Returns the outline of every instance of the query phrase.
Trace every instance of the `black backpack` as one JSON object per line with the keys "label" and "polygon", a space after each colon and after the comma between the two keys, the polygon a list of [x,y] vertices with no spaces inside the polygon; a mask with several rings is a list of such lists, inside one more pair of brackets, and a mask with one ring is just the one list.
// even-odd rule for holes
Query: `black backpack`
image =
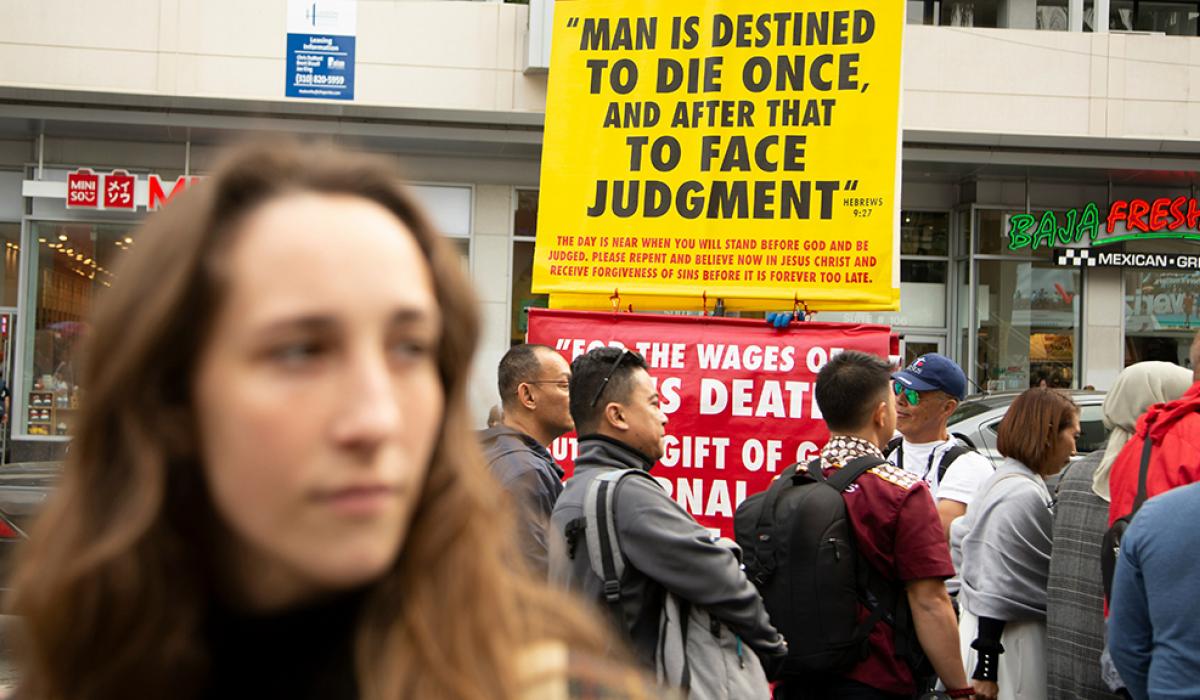
{"label": "black backpack", "polygon": [[[873,455],[855,458],[826,480],[818,458],[805,467],[794,463],[765,491],[749,497],[736,510],[734,524],[736,541],[742,547],[746,573],[758,588],[772,623],[788,641],[789,652],[781,674],[795,676],[847,672],[869,655],[868,636],[881,619],[893,627],[897,654],[916,671],[924,672],[928,667],[915,636],[906,597],[900,584],[888,582],[859,555],[842,493],[863,473],[887,462]],[[857,621],[859,603],[871,613],[860,625]]]}
{"label": "black backpack", "polygon": [[[938,486],[942,483],[948,469],[954,461],[963,455],[975,451],[956,442],[942,455],[938,468]],[[899,451],[897,462],[898,467],[904,469],[903,456],[903,436],[896,436],[891,439],[886,446],[884,452],[885,457],[889,457],[894,452]]]}
{"label": "black backpack", "polygon": [[1121,539],[1133,518],[1147,499],[1147,478],[1152,446],[1152,441],[1147,428],[1139,469],[1138,487],[1132,511],[1123,517],[1115,521],[1102,538],[1100,558],[1104,596],[1106,603],[1110,600],[1114,575],[1119,557]]}

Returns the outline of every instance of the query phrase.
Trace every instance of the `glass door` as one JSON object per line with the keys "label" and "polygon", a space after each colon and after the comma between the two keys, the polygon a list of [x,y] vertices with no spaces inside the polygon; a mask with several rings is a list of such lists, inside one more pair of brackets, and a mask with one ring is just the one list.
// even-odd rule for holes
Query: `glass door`
{"label": "glass door", "polygon": [[937,336],[907,334],[901,338],[901,352],[905,366],[911,364],[916,358],[929,353],[945,354],[945,337]]}
{"label": "glass door", "polygon": [[1009,217],[1016,211],[1008,208],[973,206],[972,259],[968,306],[971,326],[964,330],[964,342],[969,342],[968,378],[988,392],[1021,391],[1032,386],[1071,388],[1077,385],[1077,364],[1080,353],[1079,337],[1082,276],[1079,267],[1059,268],[1051,258],[1051,248],[1044,246],[1014,250],[1008,246]]}

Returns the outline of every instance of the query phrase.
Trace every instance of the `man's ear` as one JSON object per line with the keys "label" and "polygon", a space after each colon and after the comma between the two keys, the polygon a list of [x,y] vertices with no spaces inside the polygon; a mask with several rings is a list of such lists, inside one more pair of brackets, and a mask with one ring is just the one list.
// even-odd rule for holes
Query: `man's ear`
{"label": "man's ear", "polygon": [[872,416],[873,425],[876,427],[881,429],[885,427],[887,423],[888,405],[887,401],[881,401],[877,406]]}
{"label": "man's ear", "polygon": [[958,399],[948,398],[942,409],[942,416],[944,420],[950,417],[959,405]]}
{"label": "man's ear", "polygon": [[531,385],[527,383],[520,383],[517,388],[517,398],[519,403],[530,410],[534,410],[536,407],[536,402],[532,394]]}
{"label": "man's ear", "polygon": [[624,415],[624,409],[622,405],[616,402],[610,402],[605,405],[603,415],[603,420],[611,427],[621,430],[625,430],[629,427]]}

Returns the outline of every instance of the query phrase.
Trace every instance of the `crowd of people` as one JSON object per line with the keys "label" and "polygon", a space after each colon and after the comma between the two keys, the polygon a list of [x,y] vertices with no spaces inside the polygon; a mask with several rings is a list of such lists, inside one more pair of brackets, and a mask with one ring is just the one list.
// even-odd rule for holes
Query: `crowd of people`
{"label": "crowd of people", "polygon": [[[816,399],[831,436],[819,458],[826,477],[865,457],[877,459],[843,496],[859,554],[870,569],[903,591],[902,605],[926,664],[913,663],[904,652],[903,626],[880,620],[867,636],[866,650],[856,664],[833,672],[790,674],[782,641],[728,548],[716,541],[650,479],[632,479],[618,501],[613,536],[622,542],[629,574],[620,581],[617,607],[605,606],[645,667],[656,668],[662,590],[681,596],[710,611],[762,656],[764,669],[774,669],[775,698],[910,698],[929,690],[951,697],[1012,698],[1200,697],[1200,665],[1193,661],[1195,615],[1180,615],[1198,544],[1184,520],[1200,486],[1140,505],[1158,494],[1200,479],[1200,377],[1177,365],[1153,361],[1132,365],[1119,376],[1102,407],[1111,438],[1105,448],[1076,459],[1080,410],[1063,391],[1037,386],[1016,397],[998,427],[997,448],[1004,461],[996,465],[948,432],[948,420],[966,394],[966,375],[950,358],[929,353],[897,373],[880,358],[849,351],[833,357],[817,376]],[[549,562],[550,579],[596,603],[605,603],[604,576],[586,557],[577,557],[588,484],[609,470],[649,473],[661,453],[663,417],[644,360],[634,352],[602,347],[578,358],[561,389],[580,436],[576,470],[556,506],[548,493],[517,496],[529,523],[551,522],[547,548],[530,561]],[[1136,513],[1115,568],[1110,601],[1106,600],[1101,552],[1111,525]],[[528,369],[528,382],[562,372],[556,359]],[[517,346],[509,354],[554,357],[552,348]],[[1153,446],[1140,498],[1139,471],[1147,440]],[[1200,335],[1191,364],[1200,367]],[[531,450],[530,471],[543,468]]]}
{"label": "crowd of people", "polygon": [[[899,699],[920,696],[1039,699],[1200,697],[1200,612],[1189,587],[1200,573],[1200,536],[1188,520],[1199,506],[1200,378],[1174,364],[1141,362],[1122,372],[1102,406],[1111,435],[1106,448],[1074,461],[1080,411],[1065,392],[1038,386],[1017,396],[999,426],[997,466],[949,434],[946,423],[966,394],[966,375],[951,359],[929,353],[899,371],[882,358],[852,350],[834,355],[820,370],[813,393],[831,437],[811,463],[795,465],[739,510],[737,543],[715,537],[650,478],[669,427],[649,365],[633,350],[599,347],[568,362],[553,347],[512,347],[498,366],[500,408],[476,434],[466,405],[466,376],[478,335],[477,312],[455,251],[430,226],[387,161],[325,149],[257,145],[232,153],[214,173],[147,221],[113,288],[98,304],[85,367],[87,397],[61,480],[19,560],[7,607],[22,618],[20,697],[53,699],[270,697],[561,700],[668,698]],[[572,429],[579,433],[574,472],[568,480],[547,447]],[[817,516],[829,529],[799,528]]]}

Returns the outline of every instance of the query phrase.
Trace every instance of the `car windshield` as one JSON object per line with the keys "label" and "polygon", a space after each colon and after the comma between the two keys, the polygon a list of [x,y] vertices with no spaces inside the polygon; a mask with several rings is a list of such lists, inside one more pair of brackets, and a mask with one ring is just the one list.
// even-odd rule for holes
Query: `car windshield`
{"label": "car windshield", "polygon": [[995,408],[995,406],[983,401],[972,401],[961,404],[951,415],[948,420],[949,426],[987,412]]}

